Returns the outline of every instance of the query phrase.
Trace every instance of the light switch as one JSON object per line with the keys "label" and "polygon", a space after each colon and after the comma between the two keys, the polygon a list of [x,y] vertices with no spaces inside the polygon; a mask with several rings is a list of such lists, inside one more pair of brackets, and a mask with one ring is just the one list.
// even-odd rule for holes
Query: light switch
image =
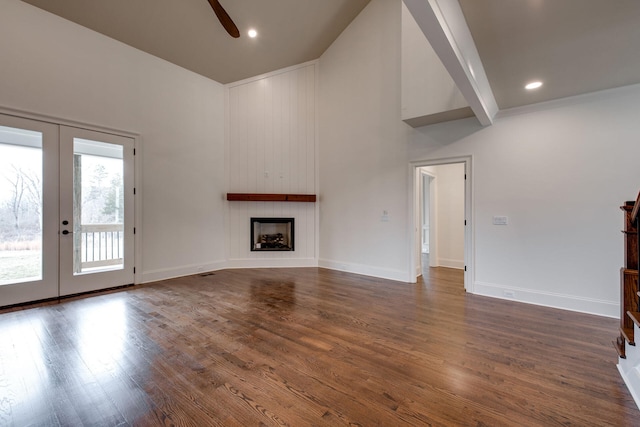
{"label": "light switch", "polygon": [[508,217],[506,216],[494,216],[493,219],[493,225],[508,225]]}

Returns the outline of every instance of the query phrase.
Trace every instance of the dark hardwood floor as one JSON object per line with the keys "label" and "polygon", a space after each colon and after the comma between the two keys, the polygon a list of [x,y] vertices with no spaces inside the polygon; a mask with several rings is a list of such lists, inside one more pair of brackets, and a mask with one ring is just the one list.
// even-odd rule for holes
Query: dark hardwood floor
{"label": "dark hardwood floor", "polygon": [[419,284],[407,284],[315,268],[227,270],[208,275],[186,277],[47,304],[0,311],[0,426],[282,426],[640,426],[640,413],[617,372],[611,340],[617,335],[618,320],[464,294],[461,271],[441,268],[431,270]]}

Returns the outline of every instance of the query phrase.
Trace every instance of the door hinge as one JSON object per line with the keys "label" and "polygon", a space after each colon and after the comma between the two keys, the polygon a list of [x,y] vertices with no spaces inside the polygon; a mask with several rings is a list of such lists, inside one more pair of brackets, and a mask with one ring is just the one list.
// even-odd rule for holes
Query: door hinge
{"label": "door hinge", "polygon": [[464,180],[468,179],[467,178],[467,176],[465,173],[464,175]]}
{"label": "door hinge", "polygon": [[133,194],[136,195],[136,189],[134,186],[133,190]]}
{"label": "door hinge", "polygon": [[466,227],[467,223],[467,220],[464,220],[464,224]]}
{"label": "door hinge", "polygon": [[467,271],[467,267],[465,265],[464,267],[464,271]]}
{"label": "door hinge", "polygon": [[134,157],[136,154],[136,150],[134,147],[133,152]]}
{"label": "door hinge", "polygon": [[133,272],[135,275],[136,271],[136,267],[133,267]]}
{"label": "door hinge", "polygon": [[133,231],[134,236],[136,233],[136,229],[134,226]]}

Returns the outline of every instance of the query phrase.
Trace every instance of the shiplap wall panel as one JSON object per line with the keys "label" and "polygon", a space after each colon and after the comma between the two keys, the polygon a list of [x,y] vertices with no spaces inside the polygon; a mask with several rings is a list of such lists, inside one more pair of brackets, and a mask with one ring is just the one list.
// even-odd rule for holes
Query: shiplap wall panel
{"label": "shiplap wall panel", "polygon": [[[315,126],[316,84],[316,64],[312,63],[274,74],[228,86],[228,124],[229,128],[227,144],[228,162],[227,180],[228,192],[247,193],[273,193],[316,194],[316,130]],[[229,259],[236,261],[247,260],[247,265],[251,265],[251,260],[316,259],[317,206],[313,203],[271,202],[228,202],[227,238]],[[295,252],[250,252],[250,217],[295,217]]]}

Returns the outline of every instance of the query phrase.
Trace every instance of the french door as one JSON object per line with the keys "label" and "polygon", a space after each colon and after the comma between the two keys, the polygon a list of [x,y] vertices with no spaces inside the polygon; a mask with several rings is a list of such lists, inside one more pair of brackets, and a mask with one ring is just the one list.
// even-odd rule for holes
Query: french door
{"label": "french door", "polygon": [[133,164],[134,142],[131,138],[64,126],[60,126],[60,145],[59,238],[59,283],[60,295],[69,295],[133,283],[133,221],[134,215]]}
{"label": "french door", "polygon": [[4,306],[85,292],[133,283],[133,144],[133,139],[126,137],[10,116],[0,115],[0,306]]}

